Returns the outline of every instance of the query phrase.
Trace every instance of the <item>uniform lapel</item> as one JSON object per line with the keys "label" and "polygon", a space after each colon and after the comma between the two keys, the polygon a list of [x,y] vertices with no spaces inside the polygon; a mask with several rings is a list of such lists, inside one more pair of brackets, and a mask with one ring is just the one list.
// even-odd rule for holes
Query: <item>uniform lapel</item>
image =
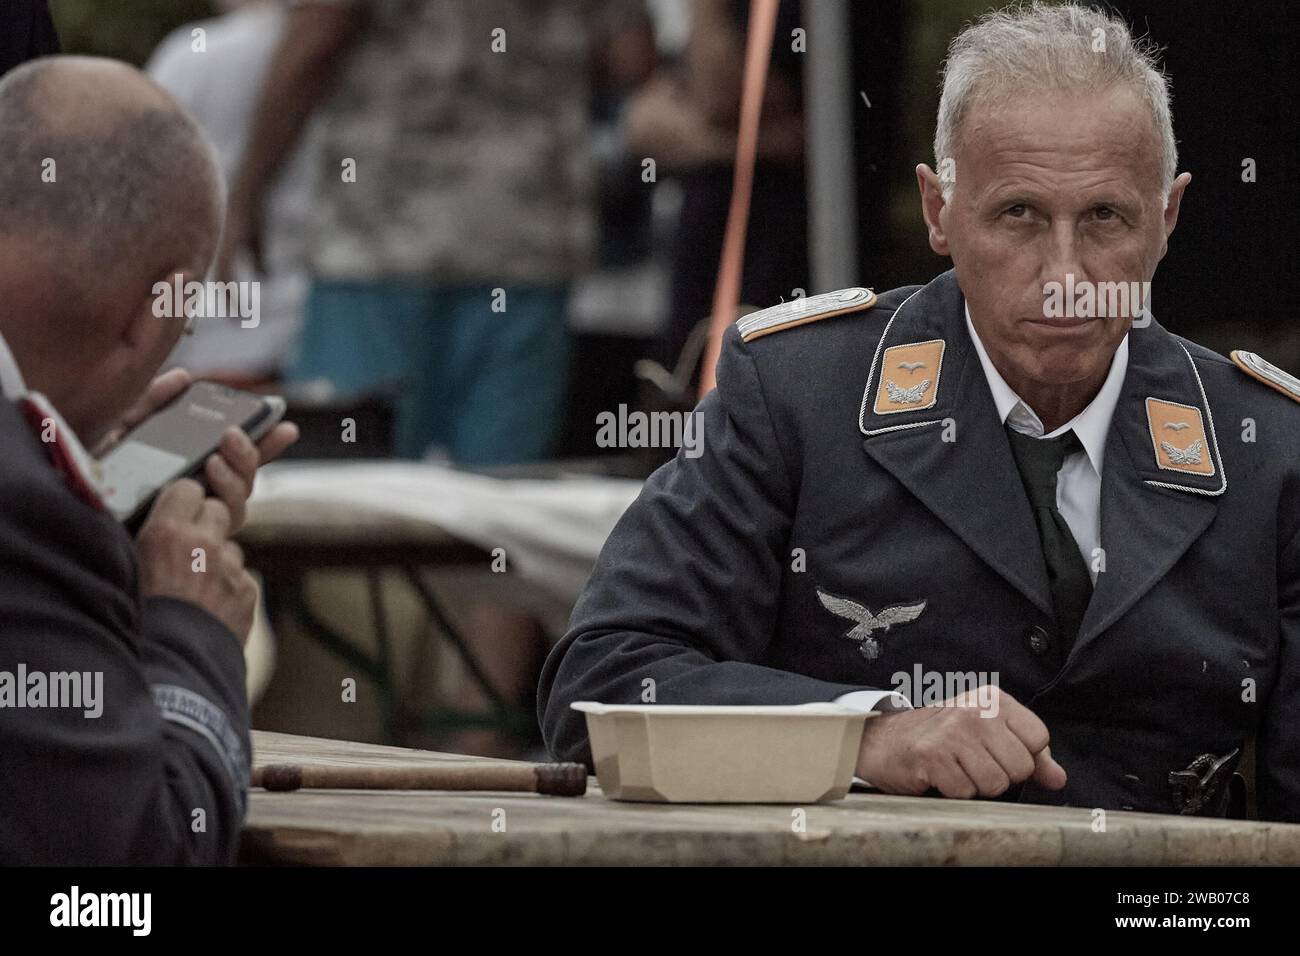
{"label": "uniform lapel", "polygon": [[[1164,576],[1215,518],[1218,498],[1227,489],[1227,478],[1215,435],[1213,414],[1191,356],[1178,340],[1153,320],[1149,326],[1131,330],[1128,370],[1107,441],[1101,493],[1101,542],[1106,560],[1084,618],[1073,653],[1113,624]],[[1196,440],[1196,463],[1180,462]]]}
{"label": "uniform lapel", "polygon": [[[1033,517],[980,361],[965,327],[962,294],[951,270],[916,292],[898,308],[888,324],[872,360],[859,420],[867,454],[896,478],[975,553],[1047,615],[1052,611],[1046,566]],[[902,385],[917,389],[925,374],[934,378],[914,410],[890,398]],[[913,372],[901,364],[923,356],[928,368]],[[932,367],[936,340],[944,343],[938,368]]]}

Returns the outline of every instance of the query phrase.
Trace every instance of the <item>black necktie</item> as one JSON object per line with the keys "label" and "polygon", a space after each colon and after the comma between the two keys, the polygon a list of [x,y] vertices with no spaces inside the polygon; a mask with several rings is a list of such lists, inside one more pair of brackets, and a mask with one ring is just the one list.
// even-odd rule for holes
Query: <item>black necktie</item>
{"label": "black necktie", "polygon": [[1047,568],[1051,593],[1063,651],[1067,654],[1075,639],[1092,592],[1092,583],[1085,563],[1067,523],[1057,507],[1056,488],[1057,474],[1067,456],[1083,449],[1079,439],[1072,430],[1053,438],[1036,438],[1022,434],[1007,426],[1006,430],[1013,455],[1035,516]]}

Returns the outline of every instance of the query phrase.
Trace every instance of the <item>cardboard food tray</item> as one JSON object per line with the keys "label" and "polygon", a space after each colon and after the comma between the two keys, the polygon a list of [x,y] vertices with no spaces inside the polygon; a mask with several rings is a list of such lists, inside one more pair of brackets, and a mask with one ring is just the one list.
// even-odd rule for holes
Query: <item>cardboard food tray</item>
{"label": "cardboard food tray", "polygon": [[601,789],[609,798],[632,801],[710,803],[815,803],[843,798],[851,786],[865,719],[874,715],[830,703],[769,706],[607,705],[583,700],[570,706],[586,715],[594,762]]}

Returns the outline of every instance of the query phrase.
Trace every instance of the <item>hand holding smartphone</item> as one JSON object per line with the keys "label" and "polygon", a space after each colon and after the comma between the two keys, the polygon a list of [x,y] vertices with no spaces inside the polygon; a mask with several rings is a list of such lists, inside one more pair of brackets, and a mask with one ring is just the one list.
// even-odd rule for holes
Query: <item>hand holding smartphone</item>
{"label": "hand holding smartphone", "polygon": [[205,460],[219,448],[223,434],[231,425],[240,427],[255,444],[281,420],[286,410],[282,397],[261,395],[201,380],[192,384],[185,392],[134,429],[101,459],[103,500],[111,512],[134,534],[147,516],[159,491],[167,484],[188,476],[207,486],[203,476]]}

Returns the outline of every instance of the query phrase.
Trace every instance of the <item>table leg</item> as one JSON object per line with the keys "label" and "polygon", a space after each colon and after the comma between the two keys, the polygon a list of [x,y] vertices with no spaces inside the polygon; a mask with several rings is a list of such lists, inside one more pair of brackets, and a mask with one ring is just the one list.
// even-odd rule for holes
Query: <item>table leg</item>
{"label": "table leg", "polygon": [[428,614],[460,656],[471,676],[483,690],[491,702],[492,712],[490,716],[466,714],[450,711],[441,711],[436,718],[431,712],[424,723],[444,729],[453,726],[461,728],[478,727],[498,728],[509,732],[528,735],[535,731],[535,723],[532,715],[506,699],[492,683],[478,659],[464,638],[450,621],[433,591],[420,575],[418,567],[407,566],[403,568],[407,578],[424,605]]}

